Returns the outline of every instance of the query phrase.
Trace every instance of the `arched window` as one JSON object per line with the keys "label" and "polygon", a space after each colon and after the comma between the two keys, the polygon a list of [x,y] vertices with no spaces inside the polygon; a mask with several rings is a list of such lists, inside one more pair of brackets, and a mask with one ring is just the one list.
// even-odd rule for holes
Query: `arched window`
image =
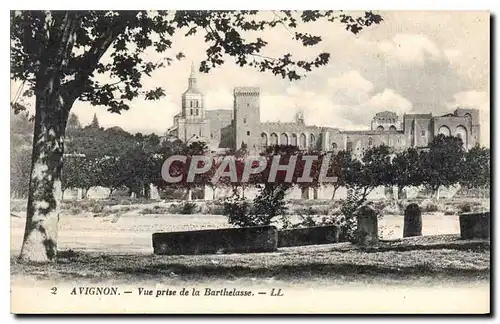
{"label": "arched window", "polygon": [[392,124],[389,128],[389,131],[396,131],[397,130],[395,126],[393,125]]}
{"label": "arched window", "polygon": [[455,132],[457,137],[458,137],[462,140],[464,148],[468,147],[467,146],[467,131],[465,127],[461,125],[460,125],[456,127],[456,131]]}
{"label": "arched window", "polygon": [[290,145],[295,146],[297,146],[297,136],[294,132],[291,136]]}
{"label": "arched window", "polygon": [[370,137],[369,137],[368,141],[368,145],[370,148],[373,144],[373,139]]}
{"label": "arched window", "polygon": [[441,126],[438,130],[438,134],[442,134],[446,136],[450,136],[451,134],[451,133],[450,129],[446,126],[442,125],[444,126]]}
{"label": "arched window", "polygon": [[300,134],[299,142],[299,146],[301,149],[305,149],[306,147],[306,135],[303,133]]}
{"label": "arched window", "polygon": [[310,134],[310,137],[309,146],[311,149],[315,149],[316,147],[316,139],[314,135],[315,134]]}
{"label": "arched window", "polygon": [[195,101],[195,107],[198,108],[199,106],[198,105],[198,101]]}
{"label": "arched window", "polygon": [[275,146],[273,145],[278,145],[278,135],[276,133],[272,133],[270,136],[270,145]]}
{"label": "arched window", "polygon": [[377,127],[377,130],[380,131],[384,131],[384,127],[380,125],[380,126]]}
{"label": "arched window", "polygon": [[336,150],[337,148],[337,143],[333,142],[335,143],[332,143],[332,150]]}
{"label": "arched window", "polygon": [[268,145],[268,138],[267,134],[263,132],[262,134],[261,132],[261,146],[263,147],[267,147]]}
{"label": "arched window", "polygon": [[280,144],[283,145],[289,145],[288,139],[288,135],[286,133],[282,133],[280,137]]}
{"label": "arched window", "polygon": [[470,119],[471,118],[471,114],[467,113],[463,116]]}

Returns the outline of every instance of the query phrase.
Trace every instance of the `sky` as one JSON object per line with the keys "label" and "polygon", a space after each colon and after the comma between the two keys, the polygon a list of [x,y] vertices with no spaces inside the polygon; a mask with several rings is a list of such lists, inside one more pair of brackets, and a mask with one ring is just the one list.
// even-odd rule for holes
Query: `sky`
{"label": "sky", "polygon": [[[276,57],[289,52],[297,58],[311,58],[321,52],[330,52],[330,64],[312,71],[303,80],[290,82],[268,72],[262,73],[248,67],[242,68],[229,61],[207,74],[197,73],[199,89],[205,94],[205,109],[232,109],[232,89],[237,86],[259,86],[261,90],[261,121],[292,121],[297,111],[303,110],[306,124],[335,127],[348,130],[369,129],[370,121],[377,112],[388,110],[396,112],[400,116],[405,113],[431,113],[438,115],[453,111],[456,107],[480,109],[481,144],[489,147],[490,113],[490,18],[488,12],[472,11],[380,11],[384,21],[355,35],[345,30],[343,25],[323,21],[305,25],[300,29],[322,37],[322,42],[311,48],[305,48],[293,38],[289,30],[279,27],[249,37],[260,36],[269,43],[263,54]],[[171,66],[157,70],[144,83],[146,88],[162,87],[167,93],[166,97],[158,101],[133,100],[131,108],[120,115],[108,113],[105,107],[94,107],[84,102],[76,102],[72,110],[84,125],[90,123],[95,112],[102,127],[119,126],[130,132],[136,132],[164,134],[173,122],[173,116],[180,111],[182,93],[186,90],[191,63],[198,67],[199,62],[204,59],[206,45],[201,34],[185,38],[182,32],[174,36],[172,53],[182,52],[187,56],[182,60],[173,62]],[[147,55],[154,61],[161,58],[161,54],[150,51]],[[272,14],[265,11],[262,15]]]}

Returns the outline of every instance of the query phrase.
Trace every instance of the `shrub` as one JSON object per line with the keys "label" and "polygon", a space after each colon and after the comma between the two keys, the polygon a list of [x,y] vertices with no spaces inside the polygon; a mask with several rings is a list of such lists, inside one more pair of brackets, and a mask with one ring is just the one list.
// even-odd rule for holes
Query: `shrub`
{"label": "shrub", "polygon": [[308,214],[304,215],[299,215],[299,217],[301,220],[300,222],[292,225],[290,224],[286,224],[288,225],[284,227],[286,228],[294,228],[311,227],[318,226],[319,222],[317,218],[314,217],[314,215]]}
{"label": "shrub", "polygon": [[184,203],[174,204],[170,205],[167,209],[168,213],[175,214],[185,214],[185,215],[199,212],[199,208],[198,207],[195,203],[189,202],[182,202]]}
{"label": "shrub", "polygon": [[94,213],[101,213],[104,209],[104,205],[98,204],[96,204],[91,207],[91,212]]}
{"label": "shrub", "polygon": [[472,204],[467,202],[465,203],[463,203],[459,205],[459,208],[460,212],[464,213],[467,212],[471,212],[472,210]]}
{"label": "shrub", "polygon": [[180,214],[192,214],[196,212],[197,211],[197,207],[195,203],[189,202],[185,202],[181,204],[180,209]]}
{"label": "shrub", "polygon": [[331,205],[312,205],[310,206],[301,206],[295,207],[295,206],[288,209],[288,214],[297,215],[328,215],[328,211],[331,209]]}
{"label": "shrub", "polygon": [[312,215],[299,215],[301,222],[291,225],[284,228],[303,228],[319,226],[334,226],[340,229],[339,240],[341,242],[347,242],[353,240],[357,224],[356,218],[352,217],[347,217],[340,213],[333,213],[325,216],[319,217]]}
{"label": "shrub", "polygon": [[227,216],[229,224],[241,227],[255,226],[254,221],[250,216],[250,207],[248,203],[245,199],[240,197],[239,193],[235,193],[233,196],[226,198],[223,204],[223,215]]}
{"label": "shrub", "polygon": [[355,212],[357,211],[359,207],[361,207],[366,200],[361,193],[361,190],[356,188],[351,188],[349,191],[347,196],[345,200],[341,200],[341,206],[340,210],[342,215],[346,216],[348,218],[352,218],[355,216]]}
{"label": "shrub", "polygon": [[228,220],[230,224],[242,227],[255,226],[261,226],[270,225],[275,217],[280,216],[283,223],[287,224],[286,214],[288,209],[286,205],[285,194],[288,187],[287,185],[279,184],[266,184],[261,190],[258,196],[255,198],[251,207],[248,204],[244,199],[240,197],[239,193],[235,191],[232,196],[225,201],[224,206],[224,215],[228,216]]}
{"label": "shrub", "polygon": [[82,209],[78,207],[73,207],[70,209],[70,213],[73,215],[77,215],[81,213],[82,211]]}
{"label": "shrub", "polygon": [[310,206],[307,208],[299,208],[295,211],[302,211],[299,215],[300,221],[297,223],[289,225],[288,228],[299,228],[319,226],[335,226],[340,229],[339,241],[344,242],[353,241],[355,237],[355,233],[357,226],[357,221],[355,215],[356,211],[365,201],[359,190],[351,189],[346,199],[323,205],[315,206],[316,207]]}
{"label": "shrub", "polygon": [[435,212],[439,211],[440,208],[439,207],[436,203],[429,199],[426,199],[421,202],[421,206],[422,212]]}
{"label": "shrub", "polygon": [[262,218],[262,225],[269,225],[273,217],[280,215],[286,215],[288,208],[286,205],[285,196],[288,186],[281,184],[266,184],[261,190],[261,191],[257,197],[255,197],[253,204],[253,213],[254,213]]}
{"label": "shrub", "polygon": [[207,204],[207,214],[214,215],[224,215],[224,204],[220,202],[212,202],[214,203]]}
{"label": "shrub", "polygon": [[169,210],[165,207],[159,206],[155,206],[152,208],[145,208],[140,211],[139,214],[166,214],[168,211]]}
{"label": "shrub", "polygon": [[342,242],[350,242],[354,241],[355,237],[355,233],[357,228],[357,221],[355,217],[348,217],[342,214],[335,215],[331,215],[323,220],[323,225],[333,225],[337,226],[340,230],[339,240]]}
{"label": "shrub", "polygon": [[397,215],[405,213],[400,209],[399,204],[395,203],[391,203],[393,204],[389,204],[382,209],[381,212],[384,215]]}

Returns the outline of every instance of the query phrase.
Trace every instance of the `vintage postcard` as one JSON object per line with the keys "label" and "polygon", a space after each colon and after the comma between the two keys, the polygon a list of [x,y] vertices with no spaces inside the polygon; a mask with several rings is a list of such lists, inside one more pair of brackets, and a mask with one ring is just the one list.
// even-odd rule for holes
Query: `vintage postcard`
{"label": "vintage postcard", "polygon": [[249,11],[16,11],[10,11],[10,161],[11,313],[20,314],[118,313],[123,314],[490,314],[490,187],[490,13],[485,11]]}

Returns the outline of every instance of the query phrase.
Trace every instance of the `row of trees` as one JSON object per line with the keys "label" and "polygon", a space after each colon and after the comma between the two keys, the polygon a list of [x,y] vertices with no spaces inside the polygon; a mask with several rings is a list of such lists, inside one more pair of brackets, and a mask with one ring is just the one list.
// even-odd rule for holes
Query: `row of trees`
{"label": "row of trees", "polygon": [[[190,160],[193,155],[210,155],[205,144],[200,142],[192,142],[188,145],[178,141],[161,143],[159,137],[155,135],[131,134],[119,128],[100,128],[96,119],[89,126],[81,127],[75,115],[68,127],[67,153],[64,158],[64,164],[62,174],[62,189],[75,188],[82,188],[85,196],[90,188],[99,186],[107,188],[112,192],[122,188],[138,197],[148,197],[151,183],[161,190],[170,187],[190,190],[194,187],[207,185],[215,187],[230,186],[244,194],[246,186],[264,185],[266,190],[272,190],[278,184],[285,190],[295,185],[302,188],[317,187],[325,184],[320,182],[321,167],[327,154],[319,152],[302,152],[295,146],[277,146],[268,148],[262,155],[267,163],[267,167],[257,174],[251,174],[247,182],[241,181],[248,153],[244,149],[234,153],[237,178],[223,176],[214,184],[212,179],[223,162],[222,158],[215,158],[209,170],[201,174],[196,175],[193,182],[187,181]],[[426,150],[411,148],[395,153],[387,146],[374,147],[367,150],[359,160],[348,151],[340,151],[331,155],[326,173],[327,177],[336,177],[336,182],[328,183],[334,187],[333,199],[338,188],[345,187],[357,189],[364,199],[377,186],[397,186],[400,192],[407,186],[425,186],[436,193],[440,186],[450,186],[458,183],[468,188],[487,187],[490,182],[490,150],[477,146],[465,153],[460,138],[438,135]],[[25,196],[27,192],[29,168],[29,161],[24,154],[14,154],[11,166],[13,171],[12,186],[14,194]],[[161,176],[162,165],[167,157],[178,154],[189,156],[186,163],[174,163],[170,170],[172,175],[181,175],[182,179],[179,183],[171,184],[165,182]],[[280,164],[287,164],[292,156],[297,156],[297,161],[291,179],[286,179],[287,173],[283,171],[277,171],[275,184],[268,183],[271,164],[276,155],[280,155]],[[310,165],[311,182],[300,182],[307,164],[302,158],[305,154],[316,158]],[[223,171],[228,171],[230,166],[226,165]],[[200,168],[204,162],[198,162]]]}
{"label": "row of trees", "polygon": [[[182,147],[180,141],[172,142],[167,145],[160,143],[160,137],[154,134],[129,133],[118,127],[114,127],[105,129],[101,127],[95,115],[90,125],[82,126],[76,115],[72,114],[69,118],[66,131],[67,135],[61,182],[63,194],[67,188],[82,188],[85,194],[90,188],[98,186],[109,188],[112,192],[117,189],[127,188],[130,194],[134,193],[138,196],[147,195],[150,182],[161,187],[161,176],[159,172],[165,156],[179,151]],[[24,116],[20,115],[13,118],[15,127],[11,131],[11,194],[15,197],[24,198],[28,195],[31,155],[31,133],[34,125]]]}

